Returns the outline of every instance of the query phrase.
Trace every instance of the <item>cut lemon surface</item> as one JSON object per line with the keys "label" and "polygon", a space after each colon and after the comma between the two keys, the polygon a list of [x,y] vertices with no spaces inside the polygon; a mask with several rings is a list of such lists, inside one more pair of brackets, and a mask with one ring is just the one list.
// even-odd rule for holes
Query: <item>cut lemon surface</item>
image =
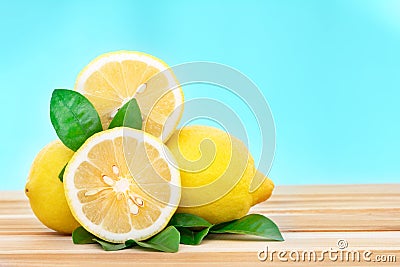
{"label": "cut lemon surface", "polygon": [[111,121],[119,109],[132,98],[136,98],[142,113],[143,123],[143,130],[161,139],[165,142],[171,135],[176,128],[182,115],[183,109],[183,92],[177,81],[176,77],[166,63],[150,55],[144,53],[131,51],[119,51],[104,54],[95,59],[86,66],[81,72],[78,77],[75,85],[75,89],[84,95],[92,102],[99,114],[102,122],[103,128],[107,129]]}
{"label": "cut lemon surface", "polygon": [[181,194],[179,170],[175,168],[175,164],[167,147],[158,139],[142,131],[124,127],[119,127],[96,134],[89,138],[75,154],[70,161],[64,173],[64,186],[67,201],[72,213],[76,219],[86,230],[99,237],[110,242],[121,243],[129,239],[142,240],[149,238],[164,229],[178,206]]}

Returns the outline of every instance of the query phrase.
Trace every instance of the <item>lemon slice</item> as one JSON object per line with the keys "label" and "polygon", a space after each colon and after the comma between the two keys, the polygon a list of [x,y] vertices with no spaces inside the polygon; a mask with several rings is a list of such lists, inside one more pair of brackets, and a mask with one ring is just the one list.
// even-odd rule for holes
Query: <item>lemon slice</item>
{"label": "lemon slice", "polygon": [[179,170],[175,166],[174,162],[168,149],[160,140],[142,131],[124,127],[119,127],[96,134],[89,138],[75,154],[70,161],[64,173],[64,186],[67,201],[72,213],[76,219],[86,230],[99,237],[110,242],[121,243],[129,239],[142,240],[150,237],[161,231],[165,227],[175,211],[179,203],[181,194]]}
{"label": "lemon slice", "polygon": [[137,100],[142,113],[143,123],[143,130],[161,139],[165,142],[172,134],[178,124],[183,112],[183,92],[177,81],[176,77],[166,63],[150,55],[144,53],[131,51],[119,51],[104,54],[95,59],[86,66],[78,76],[75,86],[75,89],[87,97],[92,103],[98,112],[102,122],[103,128],[107,129],[111,121],[119,109],[133,97]]}

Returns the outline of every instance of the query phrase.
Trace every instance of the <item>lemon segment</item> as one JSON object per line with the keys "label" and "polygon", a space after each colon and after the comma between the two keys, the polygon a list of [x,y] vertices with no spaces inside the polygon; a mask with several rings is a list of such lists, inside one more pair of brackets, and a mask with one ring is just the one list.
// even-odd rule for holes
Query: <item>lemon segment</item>
{"label": "lemon segment", "polygon": [[143,130],[165,141],[167,140],[176,128],[183,113],[183,92],[174,74],[167,64],[160,60],[150,55],[144,53],[131,51],[118,51],[104,54],[95,59],[86,66],[81,72],[76,80],[75,89],[84,95],[91,101],[98,112],[103,125],[103,129],[107,129],[114,116],[120,108],[132,98],[136,98],[142,114],[143,122]]}
{"label": "lemon segment", "polygon": [[142,131],[124,127],[120,127],[98,133],[88,139],[72,158],[65,171],[64,178],[64,184],[67,201],[75,218],[86,230],[103,239],[111,242],[122,243],[129,239],[140,240],[146,239],[161,231],[166,225],[176,210],[180,200],[181,193],[179,172],[174,165],[174,160],[165,145],[158,139]]}

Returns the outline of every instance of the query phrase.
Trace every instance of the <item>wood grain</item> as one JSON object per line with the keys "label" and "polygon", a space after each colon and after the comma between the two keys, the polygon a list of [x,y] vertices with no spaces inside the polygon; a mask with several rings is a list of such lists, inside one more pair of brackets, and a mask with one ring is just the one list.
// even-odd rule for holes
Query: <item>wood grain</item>
{"label": "wood grain", "polygon": [[[174,254],[155,252],[142,249],[132,249],[114,252],[105,252],[95,245],[73,245],[70,236],[60,235],[44,227],[35,217],[23,192],[0,191],[0,266],[105,266],[116,265],[120,266],[147,265],[152,266],[159,265],[164,266],[168,265],[263,266],[400,266],[400,184],[386,184],[384,185],[319,185],[297,186],[278,186],[270,200],[252,208],[251,212],[264,214],[274,220],[283,232],[285,242],[266,242],[260,239],[247,236],[227,235],[212,235],[199,246],[181,246],[179,252]],[[332,261],[326,256],[323,262],[306,261],[296,262],[290,260],[283,262],[276,258],[271,263],[270,258],[265,261],[258,261],[257,253],[268,246],[268,250],[303,251],[313,250],[319,253],[328,249],[338,250],[337,243],[340,239],[347,240],[349,247],[343,251],[372,251],[372,257],[394,255],[397,262],[358,262]]]}

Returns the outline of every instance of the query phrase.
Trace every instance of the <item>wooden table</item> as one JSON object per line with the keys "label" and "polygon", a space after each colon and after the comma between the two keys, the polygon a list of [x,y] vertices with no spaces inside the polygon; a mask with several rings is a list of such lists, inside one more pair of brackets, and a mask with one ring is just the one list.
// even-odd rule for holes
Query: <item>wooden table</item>
{"label": "wooden table", "polygon": [[[211,237],[198,246],[181,245],[179,253],[165,253],[134,249],[112,252],[105,252],[95,245],[72,245],[71,237],[60,235],[46,228],[35,218],[30,209],[29,204],[23,192],[0,191],[0,266],[83,266],[94,265],[98,266],[125,265],[133,266],[142,265],[168,265],[261,266],[322,266],[400,266],[400,184],[388,184],[384,185],[342,185],[278,186],[270,200],[253,208],[251,212],[264,214],[274,220],[283,232],[285,242],[268,242],[246,236],[221,235]],[[323,250],[339,251],[338,259],[334,262],[336,254],[332,254],[332,261],[326,253],[323,261],[314,261],[313,250],[319,258]],[[265,258],[265,253],[261,253],[267,245],[269,258],[264,261],[258,260]],[[377,259],[393,261],[396,256],[396,262],[376,262]],[[285,255],[281,252],[281,260],[277,257],[278,251],[287,251]],[[270,255],[272,250],[277,251],[272,261]],[[363,253],[367,253],[366,258],[369,262],[363,261]],[[341,250],[337,247],[340,239],[339,246],[349,246]],[[357,252],[361,255],[360,262],[357,262]],[[343,256],[342,261],[339,257],[341,252]],[[313,256],[308,262],[308,255]],[[301,260],[304,252],[305,260]],[[347,254],[350,262],[346,262]],[[353,254],[356,262],[352,262]]]}

